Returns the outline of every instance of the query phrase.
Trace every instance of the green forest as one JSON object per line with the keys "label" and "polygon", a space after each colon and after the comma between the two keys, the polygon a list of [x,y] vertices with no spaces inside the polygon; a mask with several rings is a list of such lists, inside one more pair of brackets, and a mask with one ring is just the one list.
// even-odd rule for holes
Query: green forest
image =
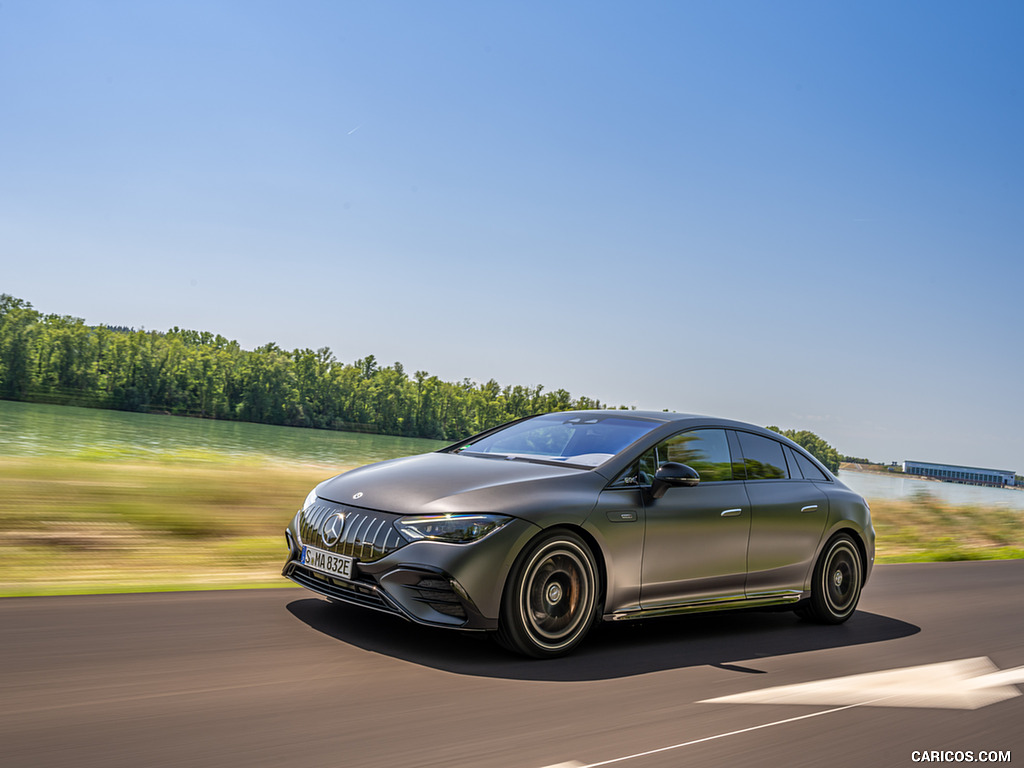
{"label": "green forest", "polygon": [[451,440],[459,439],[515,418],[558,410],[604,408],[604,403],[585,397],[574,397],[563,388],[547,392],[543,386],[503,386],[492,379],[482,384],[471,381],[448,382],[419,369],[409,375],[400,362],[382,367],[372,354],[349,364],[339,362],[329,348],[285,350],[271,343],[250,351],[218,334],[176,328],[163,332],[88,325],[80,318],[38,312],[26,301],[0,293],[0,398],[4,399],[183,415],[208,418]]}
{"label": "green forest", "polygon": [[[37,312],[29,302],[0,293],[0,399],[82,406],[413,437],[455,440],[520,417],[553,411],[596,409],[609,407],[589,397],[575,397],[563,388],[547,392],[543,386],[502,386],[492,379],[482,384],[469,380],[450,383],[419,369],[410,376],[399,362],[382,367],[372,354],[349,364],[339,362],[329,348],[284,350],[272,342],[249,352],[233,341],[212,333],[174,328],[166,332],[88,325],[80,318]],[[770,427],[801,444],[835,473],[839,465],[839,453],[814,433]]]}

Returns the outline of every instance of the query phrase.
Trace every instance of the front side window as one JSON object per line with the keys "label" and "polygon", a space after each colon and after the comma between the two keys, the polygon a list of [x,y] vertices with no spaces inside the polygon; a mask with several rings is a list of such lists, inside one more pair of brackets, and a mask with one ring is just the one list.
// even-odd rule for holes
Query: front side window
{"label": "front side window", "polygon": [[738,432],[739,441],[743,452],[748,480],[771,479],[787,479],[789,475],[782,444],[770,438],[746,432]]}
{"label": "front side window", "polygon": [[668,461],[685,464],[696,470],[700,476],[701,483],[734,480],[734,474],[727,433],[720,429],[701,429],[681,433],[665,440],[643,454],[638,461],[628,468],[613,482],[611,486],[650,486],[657,468]]}
{"label": "front side window", "polygon": [[657,463],[675,462],[687,465],[699,472],[701,483],[733,480],[732,462],[726,430],[718,429],[699,429],[681,433],[664,441],[657,446]]}

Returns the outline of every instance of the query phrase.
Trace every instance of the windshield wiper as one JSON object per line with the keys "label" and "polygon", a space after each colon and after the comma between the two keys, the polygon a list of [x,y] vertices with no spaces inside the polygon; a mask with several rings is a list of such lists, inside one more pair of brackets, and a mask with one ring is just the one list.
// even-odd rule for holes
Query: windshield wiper
{"label": "windshield wiper", "polygon": [[458,451],[458,455],[467,455],[476,457],[512,461],[519,461],[544,465],[563,467],[568,467],[582,469],[592,469],[593,467],[588,465],[578,464],[569,462],[563,459],[547,458],[533,455],[517,454],[509,454],[485,452],[476,452],[468,450]]}

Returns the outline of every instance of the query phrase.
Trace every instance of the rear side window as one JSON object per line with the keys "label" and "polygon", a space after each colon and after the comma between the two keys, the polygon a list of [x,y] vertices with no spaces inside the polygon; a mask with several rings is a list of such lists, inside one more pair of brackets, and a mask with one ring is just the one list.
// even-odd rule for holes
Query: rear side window
{"label": "rear side window", "polygon": [[787,479],[789,476],[782,444],[770,438],[745,432],[738,432],[738,437],[743,453],[748,480],[769,479]]}
{"label": "rear side window", "polygon": [[803,474],[806,479],[829,481],[829,479],[819,467],[800,453],[792,450],[792,454],[796,456],[797,462]]}

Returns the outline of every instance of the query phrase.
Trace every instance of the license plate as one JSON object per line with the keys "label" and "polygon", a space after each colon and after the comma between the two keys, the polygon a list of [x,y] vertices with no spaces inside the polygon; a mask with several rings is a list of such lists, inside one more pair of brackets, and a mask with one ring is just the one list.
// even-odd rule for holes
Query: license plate
{"label": "license plate", "polygon": [[300,557],[300,564],[319,572],[348,579],[352,578],[354,560],[350,557],[336,554],[308,546],[303,546]]}

